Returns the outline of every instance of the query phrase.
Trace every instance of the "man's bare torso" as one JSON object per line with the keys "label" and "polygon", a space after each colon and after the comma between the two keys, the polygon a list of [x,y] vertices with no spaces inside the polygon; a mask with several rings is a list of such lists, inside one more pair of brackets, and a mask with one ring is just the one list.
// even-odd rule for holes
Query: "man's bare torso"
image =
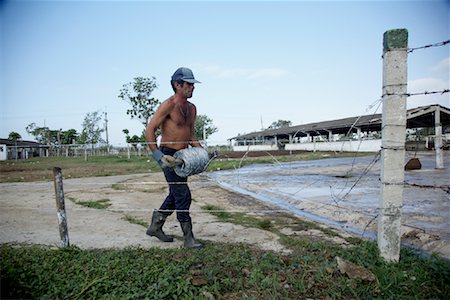
{"label": "man's bare torso", "polygon": [[[184,103],[174,103],[171,111],[166,117],[161,124],[161,134],[162,132],[161,146],[172,148],[178,150],[183,149],[188,147],[191,142],[191,138],[193,135],[193,131],[195,119],[195,108],[193,104],[188,101]],[[171,101],[170,99],[166,101]]]}

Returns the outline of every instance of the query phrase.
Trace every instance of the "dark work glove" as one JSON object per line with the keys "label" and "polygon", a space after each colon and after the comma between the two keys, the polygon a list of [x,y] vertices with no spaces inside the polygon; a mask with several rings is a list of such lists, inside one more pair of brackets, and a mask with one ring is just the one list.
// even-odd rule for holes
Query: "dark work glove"
{"label": "dark work glove", "polygon": [[173,156],[167,155],[166,155],[163,153],[158,149],[152,153],[152,156],[156,162],[160,165],[160,167],[164,168],[168,167],[173,168],[178,165],[182,165],[183,163],[183,161],[179,159],[175,159]]}
{"label": "dark work glove", "polygon": [[211,160],[217,158],[219,156],[219,152],[216,150],[212,152],[208,152],[209,159]]}

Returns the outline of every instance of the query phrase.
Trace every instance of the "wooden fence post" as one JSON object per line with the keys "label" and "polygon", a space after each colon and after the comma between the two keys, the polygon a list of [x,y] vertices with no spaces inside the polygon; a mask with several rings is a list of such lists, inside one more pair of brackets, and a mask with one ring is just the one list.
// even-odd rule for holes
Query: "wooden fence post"
{"label": "wooden fence post", "polygon": [[393,29],[385,32],[383,42],[383,89],[382,130],[381,163],[381,175],[380,210],[378,221],[378,247],[383,258],[388,261],[398,261],[400,254],[401,226],[401,211],[403,203],[404,170],[405,156],[406,124],[407,64],[407,51],[408,33],[406,29]]}
{"label": "wooden fence post", "polygon": [[54,180],[55,194],[56,198],[57,214],[58,219],[60,236],[61,240],[61,247],[69,247],[69,239],[67,223],[67,217],[65,208],[65,204],[63,186],[62,173],[61,168],[55,167],[53,168]]}

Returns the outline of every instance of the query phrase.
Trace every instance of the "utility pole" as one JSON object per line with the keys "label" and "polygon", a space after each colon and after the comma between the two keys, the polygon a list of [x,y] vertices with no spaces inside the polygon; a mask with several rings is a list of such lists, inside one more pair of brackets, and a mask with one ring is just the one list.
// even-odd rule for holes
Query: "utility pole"
{"label": "utility pole", "polygon": [[109,144],[108,129],[108,125],[107,110],[106,110],[107,108],[105,107],[105,131],[106,135],[107,151],[109,155],[109,149],[110,151]]}

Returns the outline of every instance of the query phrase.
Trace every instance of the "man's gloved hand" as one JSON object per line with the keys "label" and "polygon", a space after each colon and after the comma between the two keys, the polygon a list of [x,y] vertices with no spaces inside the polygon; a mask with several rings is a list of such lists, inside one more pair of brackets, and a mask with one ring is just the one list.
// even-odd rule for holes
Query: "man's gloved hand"
{"label": "man's gloved hand", "polygon": [[211,160],[217,158],[219,156],[219,152],[216,150],[212,152],[208,152],[209,159]]}
{"label": "man's gloved hand", "polygon": [[168,167],[173,168],[184,163],[181,159],[176,159],[172,156],[168,155],[164,155],[161,159],[162,163],[162,167]]}
{"label": "man's gloved hand", "polygon": [[178,165],[182,165],[183,163],[183,161],[179,159],[175,159],[175,158],[169,155],[166,155],[163,153],[158,149],[152,153],[152,156],[162,168],[164,168],[168,167],[173,168]]}

